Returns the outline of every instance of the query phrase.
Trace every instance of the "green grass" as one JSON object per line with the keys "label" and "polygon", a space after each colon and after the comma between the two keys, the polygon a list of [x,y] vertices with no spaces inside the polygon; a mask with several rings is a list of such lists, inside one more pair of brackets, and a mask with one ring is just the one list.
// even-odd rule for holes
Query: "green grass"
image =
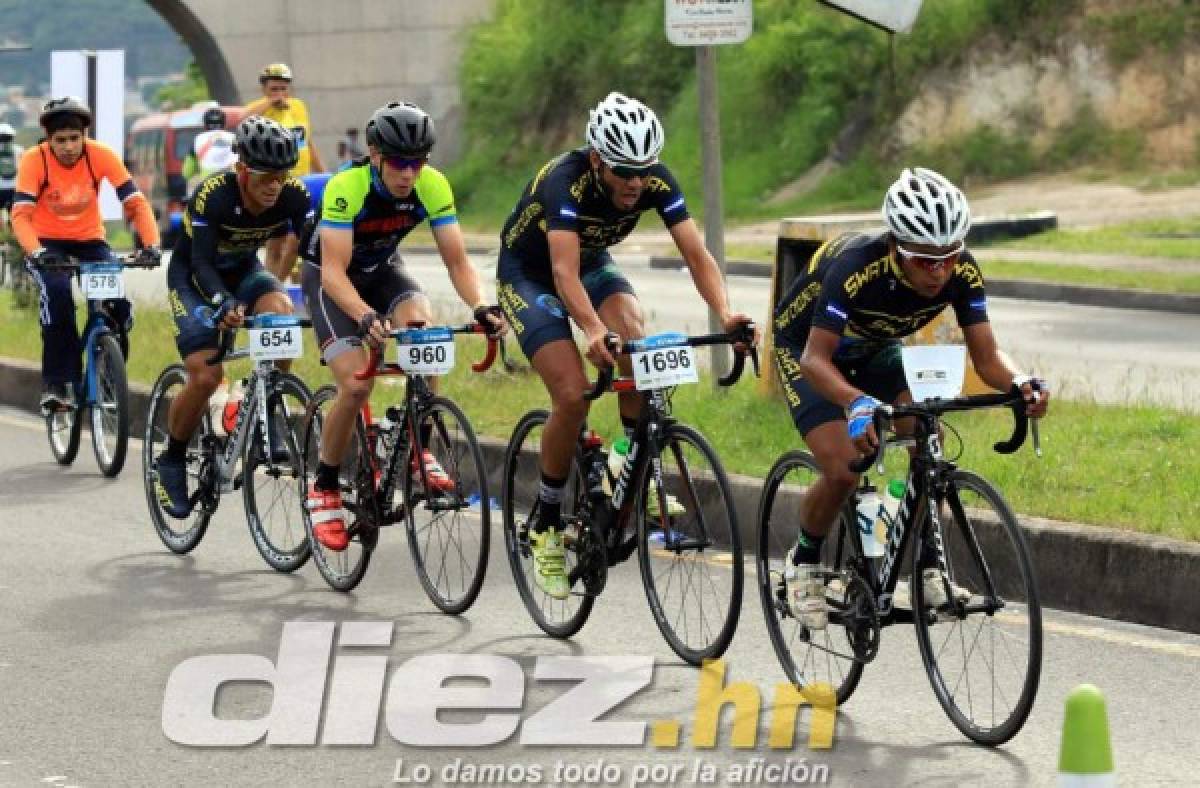
{"label": "green grass", "polygon": [[[1024,514],[1103,525],[1200,541],[1200,456],[1182,449],[1200,442],[1200,417],[1166,409],[1106,406],[1057,400],[1042,429],[1045,458],[1037,461],[1028,446],[1015,456],[1000,456],[989,449],[993,442],[1007,436],[1010,426],[1001,413],[961,414],[952,421],[966,447],[961,464],[983,474],[1003,490],[1015,509]],[[714,395],[706,379],[699,385],[680,388],[674,398],[676,415],[702,429],[718,449],[728,471],[762,477],[779,454],[802,445],[783,404],[747,380],[724,394]],[[530,372],[506,373],[499,366],[482,376],[471,372],[467,362],[482,355],[482,342],[475,337],[460,340],[458,368],[443,380],[443,391],[462,405],[479,433],[505,440],[518,416],[529,408],[546,407],[549,399],[537,378]],[[177,361],[167,313],[142,307],[138,312],[130,370],[131,380],[151,384],[163,366]],[[0,354],[33,360],[41,356],[35,314],[14,309],[8,290],[0,298]],[[317,364],[311,334],[306,335],[306,355],[295,369],[314,389],[330,380],[328,372]],[[609,440],[619,433],[614,399],[608,396],[594,408],[592,426]],[[398,388],[378,384],[371,400],[376,409],[399,398]],[[248,361],[230,365],[231,377],[248,369]],[[959,441],[950,435],[946,453],[957,454]]]}
{"label": "green grass", "polygon": [[1059,283],[1130,289],[1169,293],[1200,293],[1200,273],[1177,273],[1161,271],[1142,271],[1026,261],[1008,261],[989,259],[984,249],[978,253],[985,276],[991,279],[1027,279]]}
{"label": "green grass", "polygon": [[1186,219],[1163,219],[1138,221],[1085,230],[1055,230],[1020,239],[997,243],[995,248],[1049,250],[1067,252],[1124,255],[1200,260],[1200,217]]}

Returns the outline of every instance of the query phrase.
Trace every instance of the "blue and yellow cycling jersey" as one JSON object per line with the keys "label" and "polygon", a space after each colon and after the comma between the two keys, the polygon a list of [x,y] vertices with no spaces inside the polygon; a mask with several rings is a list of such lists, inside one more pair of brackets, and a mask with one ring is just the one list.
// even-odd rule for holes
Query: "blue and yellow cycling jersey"
{"label": "blue and yellow cycling jersey", "polygon": [[844,356],[862,348],[895,342],[916,332],[932,321],[949,305],[954,309],[959,325],[963,327],[988,321],[983,275],[972,255],[965,250],[955,265],[953,274],[939,293],[932,297],[923,296],[911,287],[899,266],[889,253],[887,232],[876,234],[849,233],[827,242],[813,256],[808,265],[795,280],[774,313],[775,336],[802,350],[812,327],[824,328],[844,338],[837,353]]}
{"label": "blue and yellow cycling jersey", "polygon": [[661,162],[650,167],[642,196],[631,211],[622,211],[615,206],[589,161],[588,148],[584,147],[562,154],[544,165],[527,185],[519,201],[505,224],[501,235],[503,246],[521,259],[528,275],[544,280],[551,276],[551,264],[546,233],[550,230],[572,231],[579,235],[582,252],[582,270],[588,270],[595,252],[608,248],[622,241],[633,231],[643,212],[654,208],[668,228],[689,218],[684,197],[675,178]]}
{"label": "blue and yellow cycling jersey", "polygon": [[450,183],[441,172],[427,164],[418,173],[412,192],[406,197],[394,197],[366,159],[333,176],[325,186],[315,224],[306,233],[301,245],[304,258],[319,266],[321,258],[319,227],[353,230],[353,248],[349,273],[369,273],[388,261],[402,239],[427,218],[433,228],[458,221]]}

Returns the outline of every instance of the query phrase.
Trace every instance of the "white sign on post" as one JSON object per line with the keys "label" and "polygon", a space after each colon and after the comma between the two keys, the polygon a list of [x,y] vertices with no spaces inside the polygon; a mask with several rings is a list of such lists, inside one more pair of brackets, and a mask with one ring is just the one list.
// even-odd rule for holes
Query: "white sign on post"
{"label": "white sign on post", "polygon": [[[110,146],[121,156],[124,146],[124,111],[125,55],[124,50],[102,50],[91,53],[95,59],[95,95],[89,95],[88,62],[90,54],[79,50],[51,52],[51,93],[54,98],[70,95],[83,99],[93,110],[95,126],[92,137]],[[111,184],[103,180],[100,191],[100,205],[102,217],[106,220],[117,220],[123,217],[122,207]]]}
{"label": "white sign on post", "polygon": [[820,2],[843,11],[862,20],[892,33],[909,33],[915,22],[923,0],[820,0]]}
{"label": "white sign on post", "polygon": [[665,0],[665,27],[668,41],[675,46],[703,46],[740,43],[748,39],[752,31],[752,0]]}

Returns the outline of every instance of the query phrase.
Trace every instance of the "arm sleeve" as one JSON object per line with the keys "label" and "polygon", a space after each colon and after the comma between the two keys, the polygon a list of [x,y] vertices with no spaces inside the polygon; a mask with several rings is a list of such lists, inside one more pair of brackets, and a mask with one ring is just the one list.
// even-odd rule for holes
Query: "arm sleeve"
{"label": "arm sleeve", "polygon": [[313,218],[315,213],[312,207],[310,194],[305,186],[297,179],[293,178],[288,182],[294,186],[294,194],[289,212],[291,232],[299,238],[303,232],[306,226]]}
{"label": "arm sleeve", "polygon": [[11,220],[14,234],[25,252],[30,253],[40,247],[41,243],[33,227],[33,214],[41,184],[45,177],[40,154],[36,146],[24,153],[18,165],[13,206],[11,210]]}
{"label": "arm sleeve", "polygon": [[194,279],[204,293],[212,295],[221,293],[228,297],[233,295],[226,287],[215,266],[215,262],[218,254],[218,239],[215,231],[209,223],[219,224],[219,217],[215,216],[216,210],[208,198],[210,193],[202,188],[193,197],[185,209],[191,230],[191,266]]}
{"label": "arm sleeve", "polygon": [[669,228],[685,220],[690,217],[682,191],[673,175],[665,166],[657,165],[648,180],[647,188],[654,197],[654,206],[665,226]]}
{"label": "arm sleeve", "polygon": [[453,194],[450,184],[444,174],[434,168],[426,166],[422,171],[416,185],[419,196],[427,211],[431,228],[457,222],[457,217]]}
{"label": "arm sleeve", "polygon": [[983,276],[974,258],[969,253],[965,253],[955,266],[954,277],[955,291],[952,303],[960,328],[988,321],[986,296]]}
{"label": "arm sleeve", "polygon": [[321,201],[321,214],[318,226],[340,229],[352,229],[354,220],[361,208],[363,195],[357,193],[361,190],[356,187],[356,173],[350,169],[332,177],[326,184]]}
{"label": "arm sleeve", "polygon": [[834,263],[824,278],[814,311],[812,325],[842,335],[849,319],[850,308],[845,286],[847,278],[854,268],[854,260],[850,258]]}
{"label": "arm sleeve", "polygon": [[570,194],[570,180],[566,171],[562,169],[557,169],[547,177],[543,189],[547,232],[554,230],[563,230],[578,233],[579,229],[578,212],[580,203]]}
{"label": "arm sleeve", "polygon": [[160,241],[159,234],[153,211],[149,203],[136,187],[128,170],[115,151],[110,148],[97,146],[98,175],[108,180],[122,203],[124,214],[134,225],[139,236],[147,245],[158,245]]}

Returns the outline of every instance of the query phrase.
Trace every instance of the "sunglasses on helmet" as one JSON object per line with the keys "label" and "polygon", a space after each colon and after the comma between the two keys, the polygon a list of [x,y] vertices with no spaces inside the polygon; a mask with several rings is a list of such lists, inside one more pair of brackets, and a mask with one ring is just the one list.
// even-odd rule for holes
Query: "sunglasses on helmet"
{"label": "sunglasses on helmet", "polygon": [[965,243],[960,241],[954,248],[947,252],[940,254],[935,254],[911,251],[897,242],[896,247],[896,252],[906,260],[932,271],[940,270],[945,264],[961,255],[965,248]]}
{"label": "sunglasses on helmet", "polygon": [[427,156],[421,156],[411,157],[410,156],[385,156],[384,159],[391,168],[398,170],[402,170],[408,168],[418,171],[427,163]]}

